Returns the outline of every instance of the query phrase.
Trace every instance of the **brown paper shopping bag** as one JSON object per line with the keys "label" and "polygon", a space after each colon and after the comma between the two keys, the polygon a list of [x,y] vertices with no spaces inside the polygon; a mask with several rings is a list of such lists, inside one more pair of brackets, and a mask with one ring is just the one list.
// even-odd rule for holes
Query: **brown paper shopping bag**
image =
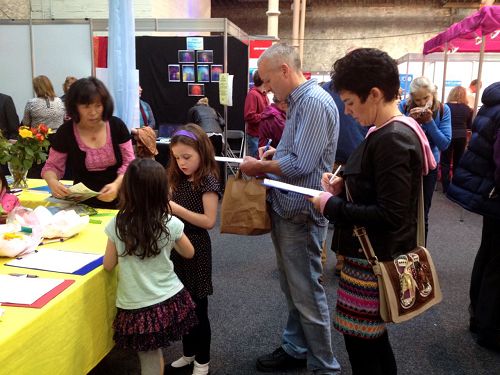
{"label": "brown paper shopping bag", "polygon": [[243,177],[239,171],[236,176],[230,176],[226,184],[221,210],[221,233],[227,233],[245,235],[257,235],[269,233],[271,229],[271,221],[267,210],[266,193],[266,187],[260,183],[262,181],[255,178]]}

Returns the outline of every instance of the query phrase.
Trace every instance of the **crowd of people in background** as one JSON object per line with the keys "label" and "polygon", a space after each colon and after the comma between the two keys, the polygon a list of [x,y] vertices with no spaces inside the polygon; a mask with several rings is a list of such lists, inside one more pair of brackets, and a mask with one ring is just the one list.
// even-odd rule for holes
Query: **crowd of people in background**
{"label": "crowd of people in background", "polygon": [[[246,154],[239,169],[248,176],[270,175],[284,182],[325,192],[310,201],[297,194],[270,188],[268,195],[272,225],[271,237],[275,252],[281,287],[289,314],[279,347],[257,359],[257,369],[264,372],[285,371],[305,367],[317,374],[340,374],[331,341],[331,326],[343,335],[353,374],[397,374],[397,366],[385,325],[380,316],[377,278],[352,234],[354,225],[365,226],[380,260],[388,260],[415,247],[418,198],[422,183],[426,240],[433,194],[440,178],[443,193],[463,207],[483,216],[481,245],[474,263],[470,288],[470,330],[477,334],[478,344],[500,352],[500,231],[500,82],[485,88],[476,117],[474,110],[482,84],[474,79],[468,89],[459,85],[451,90],[445,103],[439,102],[436,85],[425,77],[416,77],[410,84],[408,97],[400,101],[400,85],[397,64],[386,52],[369,48],[356,48],[334,63],[330,81],[320,85],[304,77],[296,49],[280,42],[267,49],[261,56],[242,110],[245,123]],[[118,214],[106,228],[108,240],[103,266],[109,270],[120,264],[114,339],[120,348],[138,351],[143,374],[158,374],[165,368],[160,349],[177,340],[183,340],[179,359],[167,365],[168,371],[187,370],[194,375],[209,374],[211,331],[207,299],[212,293],[212,249],[208,230],[215,227],[219,200],[223,191],[224,165],[218,165],[214,157],[223,154],[225,121],[204,96],[187,112],[187,123],[172,134],[168,170],[156,162],[156,122],[150,105],[140,98],[143,88],[139,87],[139,123],[131,126],[113,115],[114,105],[111,95],[100,79],[68,76],[63,85],[64,96],[57,97],[50,79],[42,74],[33,79],[35,97],[27,101],[21,123],[31,127],[44,122],[53,132],[48,158],[41,172],[55,198],[67,197],[69,190],[61,181],[70,171],[73,182],[81,182],[100,194],[85,203],[95,207],[119,209]],[[337,254],[336,274],[340,277],[336,310],[330,311],[321,278],[326,262],[327,246]],[[11,96],[0,93],[0,127],[4,137],[15,139],[20,122]],[[333,244],[325,244],[329,222],[334,224]],[[340,167],[337,177],[331,173]]]}

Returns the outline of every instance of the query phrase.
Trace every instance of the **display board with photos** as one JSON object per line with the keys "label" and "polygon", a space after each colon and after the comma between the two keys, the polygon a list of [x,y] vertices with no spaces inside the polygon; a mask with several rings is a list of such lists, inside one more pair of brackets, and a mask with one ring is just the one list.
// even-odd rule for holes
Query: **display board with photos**
{"label": "display board with photos", "polygon": [[[136,59],[141,85],[143,91],[142,97],[151,105],[158,127],[173,126],[185,123],[187,114],[190,108],[203,96],[208,98],[211,106],[221,113],[225,110],[219,101],[219,76],[226,70],[235,76],[233,98],[234,106],[227,109],[232,129],[244,129],[244,120],[241,108],[244,104],[248,85],[248,45],[234,37],[227,37],[227,67],[223,66],[224,58],[224,37],[218,35],[198,37],[196,43],[188,44],[185,36],[136,36]],[[212,51],[204,54],[197,55],[197,51]]]}
{"label": "display board with photos", "polygon": [[[214,50],[203,49],[203,37],[196,38],[186,37],[186,45],[187,49],[182,49],[177,51],[177,63],[168,64],[168,82],[180,82],[187,83],[188,96],[205,96],[205,83],[218,83],[220,75],[224,70],[222,64],[214,64]],[[202,48],[200,49],[188,49],[190,48]]]}

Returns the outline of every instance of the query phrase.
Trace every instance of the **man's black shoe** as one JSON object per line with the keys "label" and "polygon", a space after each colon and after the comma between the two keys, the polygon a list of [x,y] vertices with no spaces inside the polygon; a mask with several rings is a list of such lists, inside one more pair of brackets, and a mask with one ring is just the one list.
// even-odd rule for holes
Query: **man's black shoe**
{"label": "man's black shoe", "polygon": [[256,366],[258,371],[265,372],[271,372],[284,371],[292,369],[296,369],[305,367],[307,363],[307,359],[298,359],[291,356],[287,353],[280,347],[270,354],[262,356],[257,359]]}

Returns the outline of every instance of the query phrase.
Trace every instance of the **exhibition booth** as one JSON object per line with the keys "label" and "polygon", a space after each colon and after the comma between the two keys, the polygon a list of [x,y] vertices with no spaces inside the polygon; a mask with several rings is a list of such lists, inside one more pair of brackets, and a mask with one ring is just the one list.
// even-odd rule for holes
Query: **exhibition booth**
{"label": "exhibition booth", "polygon": [[[175,124],[184,123],[188,109],[202,96],[208,96],[211,105],[223,115],[230,129],[244,130],[243,107],[248,85],[248,54],[249,36],[226,18],[212,19],[135,19],[136,35],[150,34],[136,37],[136,63],[143,91],[143,99],[150,103],[160,124]],[[0,20],[0,34],[2,38],[2,51],[0,55],[2,92],[13,97],[19,117],[22,118],[24,107],[28,99],[33,98],[32,78],[42,74],[48,76],[52,82],[58,96],[62,95],[62,84],[66,76],[86,77],[95,74],[95,68],[103,65],[108,43],[98,42],[95,46],[93,42],[108,31],[108,19],[93,19],[88,20]],[[218,76],[223,72],[234,76],[232,87],[232,106],[225,109],[219,103]],[[188,46],[188,39],[185,35],[198,38],[199,43]]]}
{"label": "exhibition booth", "polygon": [[[244,131],[243,107],[249,84],[249,51],[250,37],[226,18],[211,19],[135,19],[136,47],[136,66],[143,91],[142,98],[151,105],[160,136],[169,137],[178,126],[186,122],[188,110],[203,96],[207,97],[211,106],[224,117],[227,129]],[[66,76],[86,77],[92,75],[100,77],[99,70],[107,67],[107,44],[108,19],[92,19],[88,20],[0,20],[0,34],[5,37],[0,58],[3,68],[0,72],[1,92],[12,96],[21,121],[27,100],[34,96],[31,78],[42,74],[48,76],[52,82],[58,96],[62,95],[62,84]],[[220,105],[219,78],[222,73],[228,73],[232,79],[228,92],[231,103],[227,106]],[[168,145],[160,143],[158,160],[165,166],[168,161]],[[37,172],[30,177],[40,177]],[[139,125],[126,124],[131,128]]]}
{"label": "exhibition booth", "polygon": [[407,89],[413,78],[424,75],[430,78],[438,87],[438,92],[442,101],[446,101],[447,96],[452,87],[460,85],[467,88],[473,79],[481,80],[483,89],[493,82],[498,81],[500,42],[500,6],[485,6],[478,11],[451,26],[446,30],[425,42],[422,54],[408,54],[397,60],[399,68],[403,90]]}
{"label": "exhibition booth", "polygon": [[[106,271],[100,266],[106,243],[104,228],[115,212],[100,209],[82,233],[68,241],[55,241],[48,247],[69,252],[94,254],[101,261],[83,272],[50,271],[43,268],[12,268],[9,258],[0,258],[0,278],[25,273],[37,281],[48,279],[62,280],[61,284],[32,303],[4,303],[0,311],[3,333],[0,337],[0,360],[3,372],[20,374],[43,373],[79,374],[88,372],[113,348],[112,323],[115,311],[116,275]],[[150,33],[154,35],[136,35],[136,62],[144,98],[152,106],[161,133],[163,125],[167,131],[185,122],[188,110],[200,97],[207,96],[211,105],[224,116],[230,129],[244,129],[243,108],[248,86],[248,51],[249,37],[227,19],[209,19],[153,20],[135,20],[136,33]],[[2,83],[1,91],[13,97],[20,119],[27,100],[33,97],[32,77],[43,74],[50,78],[58,95],[62,95],[61,85],[67,75],[85,77],[95,74],[107,50],[103,44],[93,45],[94,37],[107,30],[107,20],[66,21],[62,20],[17,21],[1,20],[0,25],[2,44],[0,79]],[[31,180],[30,188],[42,188],[44,191],[24,190],[19,198],[25,207],[47,206],[48,189],[44,180]],[[224,72],[234,76],[228,95],[232,100],[232,106],[220,106],[219,82]],[[161,153],[168,158],[168,146]]]}

